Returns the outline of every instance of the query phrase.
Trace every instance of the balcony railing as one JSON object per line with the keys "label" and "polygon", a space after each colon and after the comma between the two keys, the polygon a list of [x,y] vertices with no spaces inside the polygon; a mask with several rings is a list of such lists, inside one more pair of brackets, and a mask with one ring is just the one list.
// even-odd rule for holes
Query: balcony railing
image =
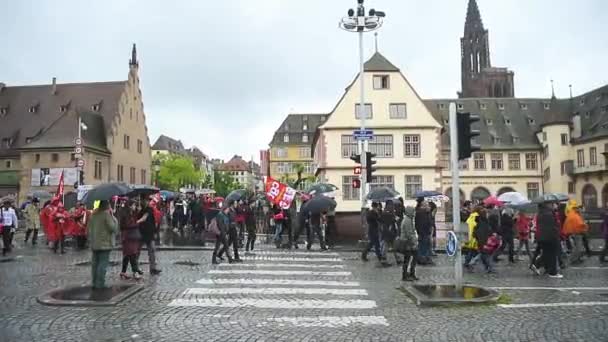
{"label": "balcony railing", "polygon": [[606,163],[599,163],[599,162],[595,165],[575,166],[573,172],[575,174],[595,173],[598,172],[607,171],[608,169],[608,164]]}

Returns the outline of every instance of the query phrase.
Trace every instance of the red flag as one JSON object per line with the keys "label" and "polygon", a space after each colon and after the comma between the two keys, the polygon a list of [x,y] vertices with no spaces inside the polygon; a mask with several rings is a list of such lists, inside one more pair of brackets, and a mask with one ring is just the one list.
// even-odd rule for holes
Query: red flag
{"label": "red flag", "polygon": [[281,183],[270,177],[267,177],[266,182],[266,195],[270,202],[278,205],[284,209],[288,209],[295,196],[296,192],[294,189],[282,183]]}
{"label": "red flag", "polygon": [[56,195],[58,197],[63,197],[64,193],[64,173],[63,170],[60,176],[59,182]]}

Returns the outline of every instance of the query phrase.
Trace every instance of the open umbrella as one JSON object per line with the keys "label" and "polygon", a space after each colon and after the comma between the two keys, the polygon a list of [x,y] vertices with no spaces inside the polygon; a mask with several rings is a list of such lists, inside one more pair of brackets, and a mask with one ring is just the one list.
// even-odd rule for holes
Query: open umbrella
{"label": "open umbrella", "polygon": [[530,202],[522,204],[507,204],[506,206],[520,212],[523,212],[529,214],[534,214],[538,212],[538,205]]}
{"label": "open umbrella", "polygon": [[507,192],[502,194],[501,194],[497,199],[502,202],[507,203],[514,205],[521,204],[525,204],[530,202],[525,196],[518,192]]}
{"label": "open umbrella", "polygon": [[379,187],[374,189],[370,191],[366,197],[368,201],[369,200],[376,202],[385,202],[389,200],[395,200],[400,194],[392,188],[385,186],[382,187]]}
{"label": "open umbrella", "polygon": [[30,196],[33,198],[38,198],[41,202],[45,202],[47,200],[51,199],[52,197],[51,193],[47,192],[49,191],[39,190],[35,190],[28,193],[28,196]]}
{"label": "open umbrella", "polygon": [[490,205],[497,206],[501,206],[505,204],[496,197],[497,196],[492,195],[483,200],[483,204],[487,206]]}
{"label": "open umbrella", "polygon": [[228,194],[228,196],[226,198],[226,203],[231,203],[237,201],[237,202],[242,199],[246,199],[247,195],[247,190],[243,189],[237,189]]}
{"label": "open umbrella", "polygon": [[557,199],[557,202],[566,202],[570,200],[570,198],[567,194],[559,193],[548,193],[553,196]]}
{"label": "open umbrella", "polygon": [[317,184],[313,184],[305,190],[306,193],[311,194],[320,194],[333,192],[339,189],[338,188],[338,187],[332,184],[328,183],[315,183]]}
{"label": "open umbrella", "polygon": [[315,196],[303,204],[300,211],[309,212],[313,214],[321,213],[322,211],[327,210],[336,206],[337,204],[335,200],[326,196]]}
{"label": "open umbrella", "polygon": [[170,200],[175,198],[175,193],[172,192],[167,190],[161,190],[160,193],[161,198],[162,198],[165,200]]}
{"label": "open umbrella", "polygon": [[553,194],[549,193],[547,193],[533,199],[532,202],[533,203],[537,204],[546,203],[552,203],[559,202],[559,201],[558,197]]}
{"label": "open umbrella", "polygon": [[419,190],[421,191],[417,191],[413,196],[413,198],[424,198],[437,196],[442,195],[442,193],[437,191],[433,191]]}
{"label": "open umbrella", "polygon": [[130,185],[130,186],[132,190],[130,194],[130,196],[134,197],[139,196],[146,196],[146,197],[156,193],[159,192],[159,188],[153,186],[142,184],[133,184],[135,185]]}
{"label": "open umbrella", "polygon": [[95,187],[91,190],[87,192],[83,199],[83,201],[87,207],[92,207],[95,201],[110,200],[115,196],[125,196],[131,193],[132,189],[124,183],[104,183],[106,184],[101,184]]}

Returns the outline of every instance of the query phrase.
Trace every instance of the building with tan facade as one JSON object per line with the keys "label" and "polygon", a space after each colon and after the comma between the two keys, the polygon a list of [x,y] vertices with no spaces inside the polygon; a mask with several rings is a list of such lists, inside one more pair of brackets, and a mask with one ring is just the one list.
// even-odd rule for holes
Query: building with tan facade
{"label": "building with tan facade", "polygon": [[1,179],[17,180],[10,188],[2,184],[3,194],[13,193],[24,199],[28,193],[37,190],[56,191],[60,175],[63,171],[66,191],[79,180],[76,166],[78,157],[75,153],[75,139],[79,134],[79,117],[82,122],[80,129],[83,150],[80,159],[84,160],[82,183],[93,185],[105,182],[120,181],[135,184],[150,184],[151,156],[139,76],[139,64],[135,45],[133,45],[127,79],[122,81],[60,84],[54,79],[49,85],[13,86],[0,83],[0,136],[3,144],[0,153]]}

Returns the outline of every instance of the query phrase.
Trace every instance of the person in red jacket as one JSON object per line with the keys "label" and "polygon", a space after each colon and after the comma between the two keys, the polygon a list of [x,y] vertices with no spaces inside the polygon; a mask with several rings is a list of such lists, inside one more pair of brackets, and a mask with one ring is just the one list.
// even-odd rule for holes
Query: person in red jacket
{"label": "person in red jacket", "polygon": [[87,219],[89,214],[82,202],[77,202],[76,206],[71,215],[71,235],[74,236],[77,242],[77,248],[81,250],[85,248],[87,239],[87,234],[86,225]]}
{"label": "person in red jacket", "polygon": [[58,231],[57,223],[55,220],[55,214],[58,209],[58,205],[60,202],[58,198],[53,198],[50,203],[45,209],[43,218],[46,222],[46,232],[47,240],[52,244],[51,248],[56,252],[59,245],[61,236]]}
{"label": "person in red jacket", "polygon": [[54,253],[57,253],[59,246],[61,254],[65,254],[65,235],[68,233],[70,225],[70,217],[68,212],[64,209],[63,203],[59,202],[56,208],[53,212],[51,216],[52,226],[54,226],[54,232],[55,242],[53,248]]}
{"label": "person in red jacket", "polygon": [[529,244],[531,219],[523,212],[520,212],[516,219],[516,226],[518,237],[519,242],[518,247],[516,254],[519,257],[520,254],[523,246],[524,248],[525,246],[526,252],[531,261],[532,257]]}
{"label": "person in red jacket", "polygon": [[44,233],[46,237],[47,245],[48,245],[51,240],[50,239],[49,235],[50,219],[51,201],[47,201],[43,206],[40,212],[40,222]]}

